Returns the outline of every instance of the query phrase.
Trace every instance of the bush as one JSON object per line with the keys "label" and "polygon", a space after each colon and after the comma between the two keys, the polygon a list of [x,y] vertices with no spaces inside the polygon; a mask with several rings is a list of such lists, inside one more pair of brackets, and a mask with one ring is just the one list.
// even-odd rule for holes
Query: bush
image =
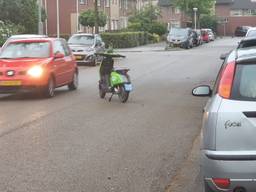
{"label": "bush", "polygon": [[110,46],[114,48],[125,48],[134,47],[147,44],[149,40],[148,37],[149,37],[148,33],[142,32],[119,32],[115,33],[102,33],[101,36],[106,45],[106,47],[108,47]]}
{"label": "bush", "polygon": [[149,33],[154,34],[158,34],[160,36],[164,35],[167,31],[167,28],[165,24],[157,22],[153,22],[149,30]]}
{"label": "bush", "polygon": [[200,20],[200,24],[201,28],[209,28],[213,30],[215,33],[217,29],[217,20],[215,16],[207,15],[205,15],[201,17]]}

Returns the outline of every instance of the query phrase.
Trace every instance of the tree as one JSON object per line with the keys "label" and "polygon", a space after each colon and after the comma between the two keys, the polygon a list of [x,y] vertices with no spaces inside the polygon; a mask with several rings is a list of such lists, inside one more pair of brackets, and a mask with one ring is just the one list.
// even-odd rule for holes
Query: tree
{"label": "tree", "polygon": [[201,28],[209,28],[216,32],[217,28],[217,20],[215,16],[205,15],[200,18],[200,22]]}
{"label": "tree", "polygon": [[192,16],[193,14],[193,9],[194,7],[198,8],[198,9],[197,13],[199,17],[202,14],[211,14],[211,11],[214,5],[215,0],[175,0],[174,2],[176,6],[177,7],[178,7],[184,12],[188,15]]}
{"label": "tree", "polygon": [[159,35],[161,35],[165,33],[166,32],[166,28],[164,24],[160,23],[157,21],[159,17],[161,17],[159,8],[150,4],[146,6],[145,6],[143,10],[139,12],[138,12],[133,16],[129,18],[129,20],[128,29],[134,31],[146,31],[150,33],[155,33]]}
{"label": "tree", "polygon": [[[4,21],[5,22],[10,22],[14,24],[19,25],[24,27],[24,33],[37,33],[38,15],[38,7],[37,0],[0,0],[0,20]],[[46,15],[43,15],[42,19],[46,19]]]}
{"label": "tree", "polygon": [[[95,27],[96,18],[95,13],[95,11],[91,10],[87,10],[89,11],[86,11],[80,14],[79,19],[79,23],[84,26]],[[107,17],[105,13],[101,11],[98,14],[98,25],[102,27],[104,27],[106,25]]]}

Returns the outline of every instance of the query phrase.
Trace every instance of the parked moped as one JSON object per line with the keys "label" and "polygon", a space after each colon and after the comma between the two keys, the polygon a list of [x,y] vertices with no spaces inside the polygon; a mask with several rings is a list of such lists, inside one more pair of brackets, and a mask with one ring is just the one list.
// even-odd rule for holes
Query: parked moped
{"label": "parked moped", "polygon": [[129,96],[129,94],[133,89],[130,78],[128,74],[129,69],[127,68],[115,69],[114,66],[114,58],[125,58],[125,56],[119,54],[111,53],[98,53],[97,55],[103,58],[100,66],[100,70],[99,91],[100,98],[105,98],[105,97],[107,93],[111,93],[112,94],[108,101],[112,100],[113,95],[118,95],[119,98],[122,103],[124,103],[128,100]]}

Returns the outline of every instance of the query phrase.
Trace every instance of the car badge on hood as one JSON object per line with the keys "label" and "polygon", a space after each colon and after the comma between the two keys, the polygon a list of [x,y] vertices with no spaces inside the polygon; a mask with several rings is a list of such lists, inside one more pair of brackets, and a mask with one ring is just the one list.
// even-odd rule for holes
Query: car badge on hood
{"label": "car badge on hood", "polygon": [[14,76],[15,74],[16,73],[12,70],[10,70],[6,72],[6,75],[9,76]]}

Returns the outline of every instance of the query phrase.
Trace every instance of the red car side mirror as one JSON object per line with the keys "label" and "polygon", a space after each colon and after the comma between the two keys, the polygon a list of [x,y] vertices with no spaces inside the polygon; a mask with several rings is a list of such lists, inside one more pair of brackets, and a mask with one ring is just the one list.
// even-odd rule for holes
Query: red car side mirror
{"label": "red car side mirror", "polygon": [[60,59],[65,57],[66,56],[62,53],[57,53],[54,55],[54,59]]}

